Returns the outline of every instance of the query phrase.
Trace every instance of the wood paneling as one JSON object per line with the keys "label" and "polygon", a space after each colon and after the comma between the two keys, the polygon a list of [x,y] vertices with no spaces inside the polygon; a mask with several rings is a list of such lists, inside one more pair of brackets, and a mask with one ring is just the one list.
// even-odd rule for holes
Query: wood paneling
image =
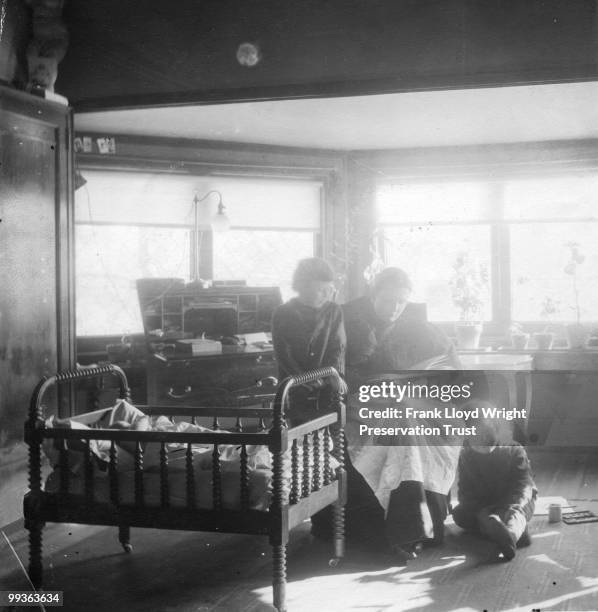
{"label": "wood paneling", "polygon": [[0,246],[0,428],[0,468],[4,477],[0,480],[0,526],[18,518],[25,481],[24,467],[25,457],[21,440],[30,396],[37,381],[43,376],[71,365],[73,356],[71,311],[72,267],[69,258],[70,209],[68,155],[66,149],[69,127],[69,110],[8,89],[0,89]]}

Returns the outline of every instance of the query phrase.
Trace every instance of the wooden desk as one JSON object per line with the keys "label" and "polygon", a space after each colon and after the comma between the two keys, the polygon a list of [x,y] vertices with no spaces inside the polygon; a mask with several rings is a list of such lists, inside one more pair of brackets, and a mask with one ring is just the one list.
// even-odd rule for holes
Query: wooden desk
{"label": "wooden desk", "polygon": [[147,387],[148,403],[154,405],[179,405],[183,403],[199,405],[229,405],[232,400],[241,391],[255,386],[259,380],[278,375],[273,350],[269,348],[265,349],[249,346],[222,346],[222,353],[191,356],[153,354],[148,357],[147,376]]}
{"label": "wooden desk", "polygon": [[[465,369],[485,369],[489,379],[501,369],[496,366],[506,367],[509,363],[511,375],[505,371],[510,404],[515,405],[512,398],[517,397],[521,407],[528,408],[528,420],[532,413],[532,378],[534,391],[533,398],[533,430],[527,436],[531,443],[550,444],[557,446],[569,446],[581,444],[592,447],[595,443],[595,433],[598,429],[594,400],[598,386],[598,350],[593,348],[581,349],[557,348],[543,351],[532,349],[519,351],[510,347],[495,351],[468,351],[460,354]],[[530,364],[530,371],[523,371],[519,368]],[[496,393],[496,386],[491,392]],[[523,426],[527,431],[527,423]]]}
{"label": "wooden desk", "polygon": [[534,352],[534,370],[556,370],[576,372],[598,372],[598,349],[553,349],[551,350]]}
{"label": "wooden desk", "polygon": [[507,405],[497,407],[509,409],[517,408],[524,409],[527,417],[522,424],[523,433],[527,436],[527,425],[531,414],[532,396],[532,370],[534,366],[534,357],[528,353],[522,353],[511,354],[492,352],[475,353],[467,352],[458,354],[464,370],[480,370],[485,372],[488,382],[491,400],[500,396],[501,387],[506,388],[507,392]]}

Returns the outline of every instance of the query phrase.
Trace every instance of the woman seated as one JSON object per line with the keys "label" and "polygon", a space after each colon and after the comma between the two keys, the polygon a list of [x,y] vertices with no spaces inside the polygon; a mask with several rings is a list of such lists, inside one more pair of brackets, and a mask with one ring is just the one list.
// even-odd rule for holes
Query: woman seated
{"label": "woman seated", "polygon": [[[353,395],[349,399],[347,437],[349,492],[347,510],[347,536],[373,538],[372,529],[384,535],[388,544],[404,559],[412,558],[422,542],[442,543],[444,521],[448,513],[448,494],[454,479],[461,439],[449,438],[427,444],[426,439],[410,440],[379,441],[360,435],[358,413],[363,404]],[[412,286],[408,275],[399,268],[387,268],[376,277],[370,294],[346,304],[344,310],[347,333],[347,375],[350,391],[355,392],[361,385],[371,384],[372,380],[406,382],[404,370],[442,370],[459,369],[460,365],[454,346],[443,332],[419,316],[415,305],[409,303]],[[454,383],[455,372],[431,372],[423,383]],[[376,408],[389,406],[389,400],[373,400],[367,407]],[[432,408],[439,405],[438,401],[424,399],[419,401],[419,406]],[[369,527],[370,533],[364,533],[364,526]]]}
{"label": "woman seated", "polygon": [[[293,277],[292,287],[298,295],[277,308],[273,315],[272,328],[272,339],[281,380],[289,376],[301,374],[309,370],[330,366],[335,368],[340,374],[344,374],[344,363],[346,339],[341,307],[332,300],[334,293],[334,273],[331,267],[325,260],[314,257],[299,261]],[[291,407],[287,414],[288,419],[292,425],[309,420],[314,416],[317,409],[319,383],[312,384],[293,389],[290,398]]]}

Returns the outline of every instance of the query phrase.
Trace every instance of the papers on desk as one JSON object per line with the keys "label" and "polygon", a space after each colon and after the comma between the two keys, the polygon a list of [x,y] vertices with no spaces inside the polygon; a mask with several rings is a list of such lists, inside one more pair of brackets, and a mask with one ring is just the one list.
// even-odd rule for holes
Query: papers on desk
{"label": "papers on desk", "polygon": [[240,343],[248,345],[252,345],[261,348],[267,348],[272,345],[271,340],[269,336],[266,332],[258,332],[256,333],[237,334],[235,337],[239,339]]}
{"label": "papers on desk", "polygon": [[222,353],[222,342],[203,338],[196,338],[194,339],[186,339],[178,340],[177,343],[183,352],[190,353],[193,355],[214,354]]}

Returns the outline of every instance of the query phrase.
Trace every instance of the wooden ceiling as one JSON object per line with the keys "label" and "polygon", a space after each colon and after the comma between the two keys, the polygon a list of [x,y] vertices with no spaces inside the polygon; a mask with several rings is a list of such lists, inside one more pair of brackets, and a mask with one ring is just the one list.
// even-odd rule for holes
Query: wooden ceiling
{"label": "wooden ceiling", "polygon": [[[157,0],[90,0],[66,3],[65,16],[70,33],[70,48],[60,67],[56,91],[67,96],[77,111],[153,106],[329,96],[339,96],[598,80],[596,1],[584,0],[339,0],[177,0],[176,4]],[[241,66],[236,59],[237,47],[245,41],[259,45],[262,60],[252,68]]]}

